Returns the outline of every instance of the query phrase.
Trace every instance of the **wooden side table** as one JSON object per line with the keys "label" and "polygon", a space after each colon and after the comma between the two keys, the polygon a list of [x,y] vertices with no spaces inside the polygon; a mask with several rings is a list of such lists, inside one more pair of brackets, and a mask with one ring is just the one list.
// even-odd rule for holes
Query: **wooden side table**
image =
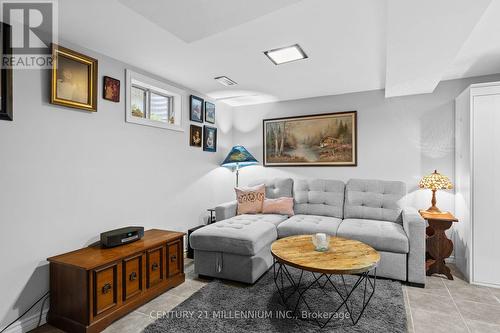
{"label": "wooden side table", "polygon": [[419,213],[427,221],[429,225],[426,229],[426,275],[429,276],[435,273],[439,274],[443,274],[450,280],[454,280],[449,268],[446,266],[445,259],[449,257],[453,250],[453,243],[447,236],[445,232],[447,230],[451,227],[453,223],[458,221],[450,212],[436,213],[431,213],[420,209]]}

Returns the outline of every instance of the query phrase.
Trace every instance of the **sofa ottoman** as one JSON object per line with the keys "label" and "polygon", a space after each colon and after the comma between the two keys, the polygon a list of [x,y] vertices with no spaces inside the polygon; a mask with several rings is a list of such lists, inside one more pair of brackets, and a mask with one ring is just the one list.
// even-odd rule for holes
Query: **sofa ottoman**
{"label": "sofa ottoman", "polygon": [[196,274],[250,283],[254,283],[258,278],[272,266],[273,261],[270,252],[271,243],[277,238],[276,225],[288,218],[286,215],[260,214],[258,215],[239,215],[207,226],[192,233],[190,237],[190,243],[195,252],[195,258],[196,262],[195,269]]}

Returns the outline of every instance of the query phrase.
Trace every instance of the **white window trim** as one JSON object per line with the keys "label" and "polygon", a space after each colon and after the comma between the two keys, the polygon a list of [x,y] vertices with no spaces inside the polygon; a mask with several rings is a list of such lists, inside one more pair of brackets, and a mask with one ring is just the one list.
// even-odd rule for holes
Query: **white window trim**
{"label": "white window trim", "polygon": [[[184,132],[182,119],[183,111],[183,102],[185,94],[185,91],[169,84],[151,78],[128,69],[126,69],[126,122],[148,126]],[[173,97],[172,105],[176,118],[177,124],[170,124],[159,121],[136,117],[132,116],[131,99],[131,89],[133,85],[143,87],[149,89],[154,92]]]}

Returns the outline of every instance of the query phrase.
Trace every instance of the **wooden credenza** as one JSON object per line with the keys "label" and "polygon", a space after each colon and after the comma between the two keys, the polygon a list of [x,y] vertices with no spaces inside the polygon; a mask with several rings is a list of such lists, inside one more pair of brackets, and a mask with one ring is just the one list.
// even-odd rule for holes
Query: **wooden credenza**
{"label": "wooden credenza", "polygon": [[184,282],[183,241],[184,233],[152,229],[145,232],[144,236],[141,240],[122,246],[106,249],[99,246],[89,247],[46,259],[50,262],[50,308],[48,316],[48,323],[67,332],[81,333],[100,332],[114,321],[169,289]]}

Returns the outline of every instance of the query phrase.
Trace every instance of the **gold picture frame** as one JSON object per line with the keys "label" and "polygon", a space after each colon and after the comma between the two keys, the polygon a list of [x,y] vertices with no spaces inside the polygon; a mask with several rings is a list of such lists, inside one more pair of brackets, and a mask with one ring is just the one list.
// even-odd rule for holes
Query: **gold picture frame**
{"label": "gold picture frame", "polygon": [[63,106],[97,112],[97,88],[98,60],[93,58],[63,47],[56,44],[52,44],[52,59],[51,90],[50,103]]}

